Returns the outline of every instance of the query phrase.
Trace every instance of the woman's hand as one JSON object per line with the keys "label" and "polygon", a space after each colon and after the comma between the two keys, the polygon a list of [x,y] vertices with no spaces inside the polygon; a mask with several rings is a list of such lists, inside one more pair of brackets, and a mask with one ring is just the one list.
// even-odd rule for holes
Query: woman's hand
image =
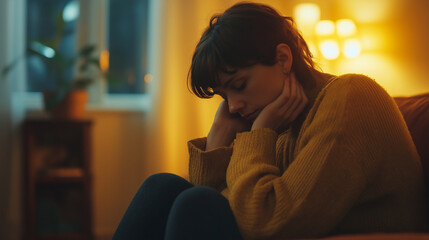
{"label": "woman's hand", "polygon": [[297,82],[294,72],[288,77],[286,78],[283,87],[281,94],[271,103],[266,106],[261,112],[255,120],[252,126],[252,130],[260,128],[269,128],[278,131],[283,130],[290,125],[290,123],[294,121],[303,110],[308,103],[308,99],[303,89],[302,85]]}
{"label": "woman's hand", "polygon": [[229,146],[232,142],[238,132],[249,131],[252,123],[250,123],[237,114],[230,114],[228,104],[224,99],[220,104],[216,113],[215,118],[210,131],[207,138],[206,151],[208,151],[220,147],[225,146]]}

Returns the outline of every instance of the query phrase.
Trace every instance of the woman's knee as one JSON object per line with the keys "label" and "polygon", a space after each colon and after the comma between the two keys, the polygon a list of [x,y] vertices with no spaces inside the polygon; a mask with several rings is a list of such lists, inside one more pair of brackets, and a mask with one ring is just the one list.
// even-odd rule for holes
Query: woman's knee
{"label": "woman's knee", "polygon": [[235,219],[231,210],[227,199],[214,189],[206,187],[198,186],[189,189],[181,193],[175,200],[169,215],[166,231],[166,239],[189,239],[188,237],[192,235],[196,239],[241,239]]}
{"label": "woman's knee", "polygon": [[158,173],[153,175],[152,175],[145,180],[141,186],[139,190],[139,191],[144,190],[156,191],[157,190],[173,191],[177,191],[181,192],[188,188],[192,187],[193,185],[186,180],[181,177],[174,174],[168,173]]}
{"label": "woman's knee", "polygon": [[142,184],[136,193],[130,205],[134,206],[135,204],[139,205],[143,202],[148,203],[168,204],[172,204],[175,199],[179,194],[187,189],[192,187],[193,185],[184,179],[176,175],[168,173],[159,173],[151,176],[146,179]]}
{"label": "woman's knee", "polygon": [[179,185],[186,184],[190,183],[188,181],[177,175],[169,173],[157,173],[148,177],[143,183],[143,185],[155,185],[160,186],[165,185],[169,186],[170,185],[174,185],[178,184]]}
{"label": "woman's knee", "polygon": [[214,203],[222,202],[226,203],[228,202],[226,198],[221,195],[218,191],[212,188],[203,186],[197,186],[183,192],[178,198],[179,201],[192,202],[202,202],[207,203],[216,202]]}
{"label": "woman's knee", "polygon": [[188,214],[194,214],[192,213],[201,214],[207,214],[208,211],[214,211],[218,213],[226,212],[230,212],[230,208],[228,200],[219,193],[219,192],[212,188],[202,186],[198,186],[186,190],[181,193],[176,199],[173,206],[177,210],[185,212]]}

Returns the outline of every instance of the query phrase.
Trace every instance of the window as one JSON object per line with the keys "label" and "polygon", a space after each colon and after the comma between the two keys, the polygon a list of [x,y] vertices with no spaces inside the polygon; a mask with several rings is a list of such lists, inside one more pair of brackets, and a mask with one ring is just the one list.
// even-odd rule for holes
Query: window
{"label": "window", "polygon": [[[29,49],[39,54],[27,56],[27,91],[32,92],[41,92],[54,89],[56,80],[60,77],[72,79],[74,68],[68,67],[59,73],[48,67],[52,50],[52,43],[59,39],[57,51],[63,56],[68,58],[74,55],[78,49],[77,41],[80,33],[78,24],[84,24],[88,32],[98,32],[96,28],[105,25],[107,29],[100,31],[107,34],[104,38],[106,42],[100,45],[107,46],[109,54],[109,70],[107,76],[107,93],[116,95],[125,94],[142,94],[146,91],[144,78],[147,73],[147,64],[148,14],[148,0],[87,0],[81,1],[81,13],[88,15],[83,18],[90,22],[78,23],[79,11],[79,0],[27,0],[27,44]],[[99,20],[95,16],[105,16],[104,24],[94,23]],[[107,11],[103,14],[94,14],[90,11],[101,11]],[[87,10],[88,5],[93,8]],[[102,6],[97,8],[96,4]]]}
{"label": "window", "polygon": [[[76,40],[76,21],[72,18],[66,19],[63,26],[60,23],[62,17],[63,10],[71,9],[76,6],[74,0],[59,0],[55,1],[47,0],[27,0],[27,48],[41,55],[28,55],[27,60],[27,90],[31,92],[40,92],[54,89],[56,86],[56,80],[60,73],[49,67],[49,62],[54,54],[53,45],[58,45],[58,50],[63,56],[68,58],[72,56],[76,50],[75,44]],[[73,67],[67,67],[63,73],[65,78],[70,79],[73,72]],[[60,31],[63,33],[58,33]]]}
{"label": "window", "polygon": [[109,79],[108,89],[109,93],[128,93],[132,94],[145,92],[144,76],[147,74],[147,54],[148,24],[148,0],[110,0],[109,10],[109,17],[108,44],[110,53],[109,56],[109,72],[111,72],[111,76]]}

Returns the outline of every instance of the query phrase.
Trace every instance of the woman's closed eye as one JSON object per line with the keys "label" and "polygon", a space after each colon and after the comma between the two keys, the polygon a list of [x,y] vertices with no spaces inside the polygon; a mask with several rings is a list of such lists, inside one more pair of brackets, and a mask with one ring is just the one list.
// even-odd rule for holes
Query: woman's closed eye
{"label": "woman's closed eye", "polygon": [[244,79],[243,81],[240,81],[233,84],[232,87],[233,90],[240,91],[245,89],[247,85],[247,83]]}

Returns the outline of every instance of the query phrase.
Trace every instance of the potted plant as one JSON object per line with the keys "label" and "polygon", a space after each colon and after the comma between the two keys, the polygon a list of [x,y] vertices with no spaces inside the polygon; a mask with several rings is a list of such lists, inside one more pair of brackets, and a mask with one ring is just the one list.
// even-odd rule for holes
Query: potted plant
{"label": "potted plant", "polygon": [[[92,44],[85,45],[76,53],[72,56],[66,56],[59,51],[59,47],[64,29],[65,23],[59,14],[57,22],[57,28],[55,35],[52,39],[45,39],[28,41],[26,54],[22,57],[35,56],[42,58],[47,68],[54,73],[55,79],[55,90],[43,92],[43,96],[44,108],[55,118],[80,118],[83,114],[86,103],[88,98],[87,87],[100,78],[101,69],[99,63],[99,57],[95,56],[96,46]],[[22,58],[19,58],[1,70],[3,75],[9,72],[18,62]],[[76,67],[78,69],[72,77],[67,71]]]}
{"label": "potted plant", "polygon": [[[51,113],[54,118],[80,118],[83,114],[86,103],[88,98],[87,87],[100,77],[90,69],[93,65],[98,72],[100,72],[98,57],[93,57],[93,53],[95,50],[95,45],[87,45],[80,50],[76,55],[70,58],[65,58],[59,51],[54,57],[45,60],[54,72],[55,70],[56,80],[56,89],[53,91],[47,91],[43,93],[44,104],[45,110]],[[78,70],[75,76],[71,79],[67,76],[66,71],[68,68],[76,66],[77,65]],[[39,55],[41,57],[46,57],[30,47],[29,51],[33,54]]]}

